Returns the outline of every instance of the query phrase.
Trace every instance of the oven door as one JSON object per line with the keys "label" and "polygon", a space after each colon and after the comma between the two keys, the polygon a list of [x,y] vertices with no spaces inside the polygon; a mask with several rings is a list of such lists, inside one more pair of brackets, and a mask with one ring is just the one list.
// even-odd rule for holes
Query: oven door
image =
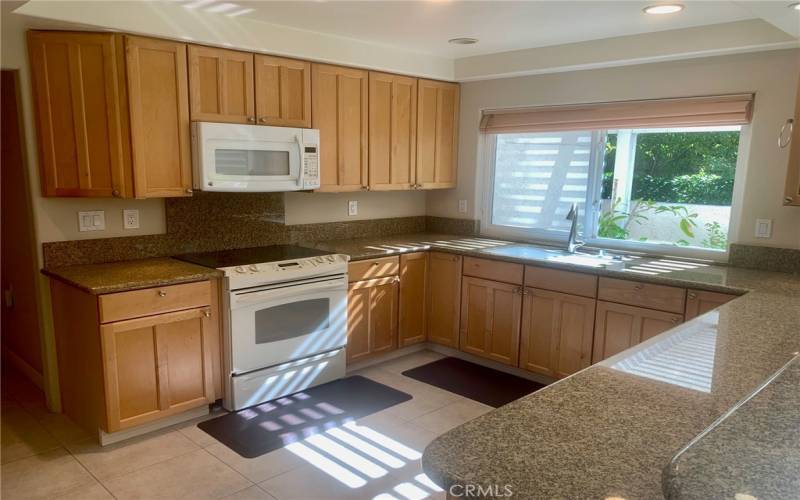
{"label": "oven door", "polygon": [[299,282],[272,285],[230,292],[231,319],[230,324],[231,374],[240,374],[303,358],[345,346],[347,338],[347,280],[345,276],[307,279]]}

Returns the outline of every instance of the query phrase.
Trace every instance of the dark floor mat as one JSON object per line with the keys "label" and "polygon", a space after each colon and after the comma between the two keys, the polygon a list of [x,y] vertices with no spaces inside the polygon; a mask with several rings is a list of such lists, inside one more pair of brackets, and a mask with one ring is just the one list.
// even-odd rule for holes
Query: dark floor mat
{"label": "dark floor mat", "polygon": [[496,408],[506,404],[545,387],[544,385],[533,381],[453,357],[447,357],[403,372],[403,375]]}
{"label": "dark floor mat", "polygon": [[351,376],[246,409],[227,414],[201,423],[197,426],[245,458],[254,458],[319,432],[371,414],[411,399],[410,395],[361,376]]}

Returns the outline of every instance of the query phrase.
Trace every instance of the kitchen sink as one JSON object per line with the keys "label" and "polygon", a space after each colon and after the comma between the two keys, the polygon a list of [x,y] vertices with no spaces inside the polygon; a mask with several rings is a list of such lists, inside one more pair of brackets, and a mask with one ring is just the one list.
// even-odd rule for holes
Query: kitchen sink
{"label": "kitchen sink", "polygon": [[485,250],[483,253],[518,259],[525,259],[563,263],[591,267],[607,267],[623,263],[624,256],[609,253],[603,250],[595,249],[581,249],[571,254],[562,248],[544,247],[522,244],[505,246]]}

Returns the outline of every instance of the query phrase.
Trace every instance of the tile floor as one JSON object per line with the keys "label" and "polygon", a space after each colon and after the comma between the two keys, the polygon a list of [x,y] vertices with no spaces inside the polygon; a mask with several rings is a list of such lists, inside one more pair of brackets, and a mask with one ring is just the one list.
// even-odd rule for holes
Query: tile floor
{"label": "tile floor", "polygon": [[201,430],[192,422],[104,448],[99,446],[65,416],[46,412],[42,392],[15,372],[3,373],[0,468],[1,495],[4,500],[51,498],[91,500],[96,499],[270,499],[284,500],[345,499],[416,500],[426,498],[443,499],[445,495],[422,473],[419,457],[427,444],[438,435],[492,409],[487,406],[403,376],[400,372],[442,357],[431,351],[420,351],[355,373],[413,395],[411,400],[358,420],[331,436],[334,443],[351,442],[348,454],[322,452],[329,442],[308,441],[251,459],[243,458]]}

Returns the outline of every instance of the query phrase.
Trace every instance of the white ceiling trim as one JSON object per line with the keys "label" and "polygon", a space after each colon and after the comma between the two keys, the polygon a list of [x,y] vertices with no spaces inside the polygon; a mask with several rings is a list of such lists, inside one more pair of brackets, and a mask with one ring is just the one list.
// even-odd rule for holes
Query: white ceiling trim
{"label": "white ceiling trim", "polygon": [[462,58],[455,61],[455,80],[460,81],[472,81],[640,64],[685,59],[800,47],[800,42],[795,38],[759,19],[714,25],[634,35],[545,47],[513,51]]}

